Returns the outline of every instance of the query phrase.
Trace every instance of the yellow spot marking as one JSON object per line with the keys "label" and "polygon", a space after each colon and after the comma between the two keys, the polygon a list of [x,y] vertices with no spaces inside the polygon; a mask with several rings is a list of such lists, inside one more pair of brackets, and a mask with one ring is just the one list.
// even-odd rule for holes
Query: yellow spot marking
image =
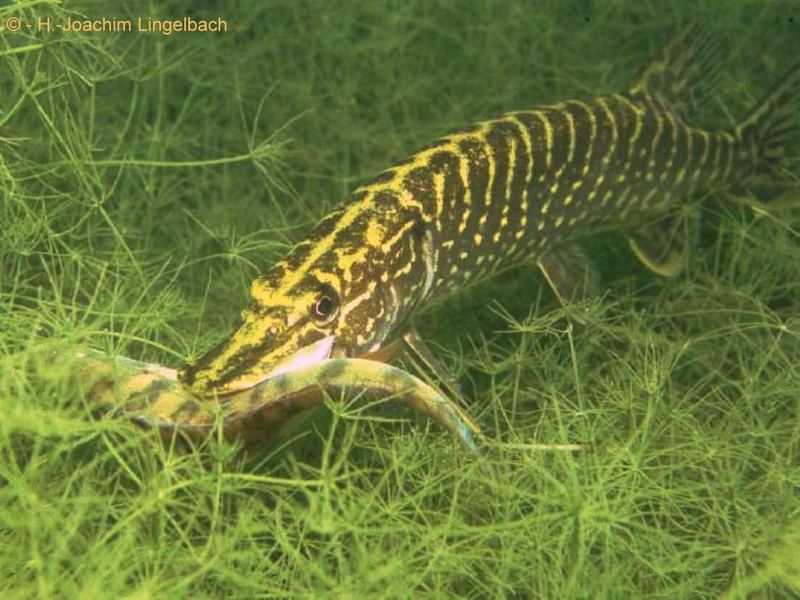
{"label": "yellow spot marking", "polygon": [[513,181],[513,177],[516,165],[517,142],[514,137],[509,137],[509,143],[508,156],[509,156],[507,168],[506,189],[505,199],[507,200],[503,210],[507,212],[511,199],[511,193]]}
{"label": "yellow spot marking", "polygon": [[322,283],[330,284],[334,289],[338,289],[340,285],[340,282],[337,276],[331,273],[318,269],[312,270],[312,275],[318,280]]}
{"label": "yellow spot marking", "polygon": [[477,233],[476,233],[473,238],[474,242],[476,245],[480,245],[483,239],[481,234]]}
{"label": "yellow spot marking", "polygon": [[435,172],[433,175],[434,193],[436,206],[436,212],[437,218],[434,220],[437,231],[441,230],[442,217],[444,213],[444,174],[440,172]]}
{"label": "yellow spot marking", "polygon": [[522,138],[525,145],[526,154],[528,161],[521,207],[523,214],[527,209],[529,188],[533,173],[534,167],[534,159],[532,147],[532,141],[528,129],[514,114],[510,114],[509,118],[517,124]]}
{"label": "yellow spot marking", "polygon": [[400,269],[394,273],[394,278],[397,279],[411,272],[412,268],[412,263],[413,262],[409,261]]}
{"label": "yellow spot marking", "polygon": [[487,150],[488,168],[488,178],[486,192],[484,200],[485,207],[491,204],[494,181],[496,173],[496,162],[495,158],[492,154],[492,147],[485,136],[484,139]]}
{"label": "yellow spot marking", "polygon": [[352,253],[337,256],[337,265],[343,272],[343,277],[346,282],[352,282],[352,266],[365,258],[368,251],[368,247],[362,247]]}
{"label": "yellow spot marking", "polygon": [[[340,322],[344,322],[347,316],[362,303],[370,299],[374,291],[374,285],[371,289],[369,288],[364,292],[356,297],[348,303],[344,304],[341,308],[339,318]],[[374,281],[370,283],[374,283]]]}
{"label": "yellow spot marking", "polygon": [[554,222],[555,227],[560,227],[564,221],[564,217],[560,216],[556,218],[555,223]]}
{"label": "yellow spot marking", "polygon": [[566,160],[558,169],[555,176],[558,178],[563,172],[569,164],[573,162],[576,143],[576,127],[574,118],[569,110],[563,110],[562,113],[564,115],[567,122],[569,135],[568,146],[568,152]]}
{"label": "yellow spot marking", "polygon": [[692,160],[693,148],[693,134],[691,129],[685,126],[681,123],[683,128],[683,132],[686,137],[686,158],[683,166],[680,173],[681,181],[687,170],[691,164]]}
{"label": "yellow spot marking", "polygon": [[674,164],[678,148],[677,142],[678,134],[678,125],[670,111],[666,111],[664,114],[672,129],[671,132],[671,141],[669,157],[666,165],[661,174],[660,178],[661,182],[666,180]]}
{"label": "yellow spot marking", "polygon": [[389,253],[392,249],[398,242],[415,224],[414,220],[410,220],[403,224],[394,235],[382,244],[381,248],[384,253]]}
{"label": "yellow spot marking", "polygon": [[459,163],[459,174],[462,185],[465,191],[464,197],[464,201],[467,206],[471,206],[471,190],[469,184],[469,159],[468,155],[459,153],[460,160]]}
{"label": "yellow spot marking", "polygon": [[554,132],[552,124],[546,114],[542,111],[537,110],[531,113],[538,118],[542,123],[544,127],[546,144],[545,151],[545,158],[546,170],[542,172],[541,179],[543,180],[545,176],[545,172],[550,169],[552,161],[552,152],[554,141]]}
{"label": "yellow spot marking", "polygon": [[[602,160],[602,165],[609,165],[611,157],[616,150],[618,135],[617,124],[613,113],[604,98],[600,98],[597,100],[610,123],[611,131],[611,141],[605,154]],[[604,180],[604,174],[600,173],[595,180],[594,184],[587,197],[590,202],[593,200]]]}
{"label": "yellow spot marking", "polygon": [[353,224],[360,214],[370,209],[374,200],[374,195],[368,193],[362,201],[354,203],[346,209],[331,232],[323,238],[314,246],[306,259],[296,270],[290,271],[285,276],[277,293],[284,296],[297,285],[306,274],[311,266],[322,256],[331,250],[340,232]]}
{"label": "yellow spot marking", "polygon": [[[464,200],[466,207],[462,214],[458,229],[459,233],[463,233],[467,227],[467,223],[471,210],[472,197],[471,194],[471,189],[469,185],[469,159],[467,154],[460,154],[459,169],[459,175],[464,191]],[[470,139],[480,142],[480,140],[470,135]]]}
{"label": "yellow spot marking", "polygon": [[370,220],[367,227],[366,238],[367,243],[372,247],[376,248],[380,247],[383,236],[385,232],[382,226],[374,220]]}
{"label": "yellow spot marking", "polygon": [[545,216],[548,212],[551,202],[549,198],[542,207],[541,210],[541,214]]}
{"label": "yellow spot marking", "polygon": [[[634,124],[634,131],[629,141],[628,155],[626,160],[629,167],[634,153],[635,145],[641,134],[644,114],[644,109],[629,100],[623,94],[618,94],[614,96],[629,107],[633,114]],[[643,156],[645,152],[645,148],[642,148],[641,155]]]}
{"label": "yellow spot marking", "polygon": [[519,240],[525,235],[525,233],[527,222],[527,215],[522,215],[520,222],[520,226],[519,230],[515,234],[515,238]]}
{"label": "yellow spot marking", "polygon": [[[654,157],[656,156],[656,149],[660,138],[663,132],[664,126],[664,121],[659,111],[653,106],[652,111],[656,121],[656,130],[652,140],[651,147],[651,156]],[[649,96],[645,96],[648,98],[649,102]]]}
{"label": "yellow spot marking", "polygon": [[[620,216],[624,217],[629,213],[629,207],[627,202],[627,198],[631,191],[631,187],[627,187],[622,190],[621,194],[617,197],[616,202],[617,207],[624,207]],[[654,190],[657,188],[653,188]]]}
{"label": "yellow spot marking", "polygon": [[[587,155],[582,159],[585,161],[582,170],[582,175],[587,175],[589,171],[589,166],[591,162],[595,148],[596,137],[597,133],[597,123],[593,108],[585,103],[578,101],[572,101],[576,106],[580,106],[586,113],[590,125],[590,129],[588,139],[588,148]],[[602,98],[598,100],[602,102]]]}
{"label": "yellow spot marking", "polygon": [[650,199],[654,196],[658,189],[659,188],[652,188],[645,196],[642,200],[642,205],[647,205]]}

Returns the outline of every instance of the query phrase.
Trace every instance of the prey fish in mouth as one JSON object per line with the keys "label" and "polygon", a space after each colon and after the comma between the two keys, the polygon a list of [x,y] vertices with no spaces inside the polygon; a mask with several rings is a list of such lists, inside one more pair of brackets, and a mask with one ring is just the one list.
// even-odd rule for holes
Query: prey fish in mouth
{"label": "prey fish in mouth", "polygon": [[[361,358],[329,358],[334,339],[327,337],[302,349],[276,367],[260,382],[244,390],[200,398],[178,380],[178,371],[123,357],[113,363],[96,353],[81,355],[81,370],[94,381],[87,394],[93,404],[115,415],[128,417],[140,425],[157,428],[165,438],[175,433],[197,441],[205,439],[219,421],[226,440],[242,442],[247,450],[254,451],[284,436],[298,420],[323,404],[326,394],[366,392],[394,399],[433,419],[447,429],[470,451],[477,451],[478,427],[438,391],[413,375],[389,364]],[[117,398],[125,399],[121,405]]]}

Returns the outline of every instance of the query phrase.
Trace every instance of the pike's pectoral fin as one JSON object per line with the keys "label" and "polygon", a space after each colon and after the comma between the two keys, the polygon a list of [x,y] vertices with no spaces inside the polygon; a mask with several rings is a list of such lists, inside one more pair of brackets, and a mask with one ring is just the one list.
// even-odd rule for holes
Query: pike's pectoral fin
{"label": "pike's pectoral fin", "polygon": [[552,250],[538,258],[537,264],[562,304],[571,304],[588,300],[598,295],[599,283],[599,278],[582,248],[576,245],[572,245],[556,250]]}
{"label": "pike's pectoral fin", "polygon": [[639,227],[635,230],[627,232],[627,238],[632,249],[636,255],[645,266],[656,274],[666,277],[676,277],[684,268],[687,261],[691,240],[694,236],[696,228],[693,224],[698,220],[687,218],[683,215],[670,215],[644,226]]}
{"label": "pike's pectoral fin", "polygon": [[401,337],[404,348],[403,357],[422,379],[438,388],[445,396],[452,400],[463,409],[467,409],[469,405],[464,396],[456,377],[445,367],[419,335],[414,328],[408,328]]}

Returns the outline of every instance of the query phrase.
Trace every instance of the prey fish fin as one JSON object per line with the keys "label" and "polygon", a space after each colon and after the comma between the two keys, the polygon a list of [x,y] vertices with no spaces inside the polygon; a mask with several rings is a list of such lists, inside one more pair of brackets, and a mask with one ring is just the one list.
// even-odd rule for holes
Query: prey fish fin
{"label": "prey fish fin", "polygon": [[701,25],[694,23],[684,27],[666,45],[662,47],[637,75],[629,91],[633,94],[649,94],[668,106],[676,114],[682,117],[691,116],[699,112],[711,97],[716,86],[722,63],[722,51],[714,37]]}
{"label": "prey fish fin", "polygon": [[556,250],[552,250],[539,257],[537,264],[562,304],[576,303],[589,299],[598,295],[599,279],[588,258],[582,248],[576,245],[570,245]]}
{"label": "prey fish fin", "polygon": [[698,220],[695,215],[672,214],[627,232],[627,236],[631,249],[645,266],[656,274],[666,277],[675,277],[685,268],[691,243],[696,233]]}

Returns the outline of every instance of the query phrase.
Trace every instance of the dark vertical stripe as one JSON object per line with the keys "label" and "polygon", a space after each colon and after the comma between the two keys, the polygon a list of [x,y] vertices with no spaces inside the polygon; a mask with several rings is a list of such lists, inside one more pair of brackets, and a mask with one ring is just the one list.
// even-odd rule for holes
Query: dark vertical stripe
{"label": "dark vertical stripe", "polygon": [[489,130],[486,135],[486,140],[491,157],[494,161],[495,165],[495,171],[492,186],[487,204],[493,214],[502,208],[505,197],[506,183],[508,175],[509,153],[509,145],[505,135],[503,123],[495,121],[490,126]]}
{"label": "dark vertical stripe", "polygon": [[428,220],[433,220],[436,210],[435,203],[435,195],[432,170],[426,166],[422,166],[412,169],[407,173],[402,182],[402,186],[410,195],[414,201],[422,205],[425,219]]}
{"label": "dark vertical stripe", "polygon": [[[533,170],[530,176],[530,184],[531,188],[538,187],[538,182],[547,169],[546,152],[547,154],[546,138],[542,119],[531,111],[521,111],[515,113],[515,117],[525,128],[526,132],[531,144],[531,151],[533,159]],[[531,189],[528,190],[529,196],[528,201],[529,207],[533,200],[530,196]]]}
{"label": "dark vertical stripe", "polygon": [[696,150],[694,154],[695,159],[693,160],[691,178],[693,183],[697,182],[704,174],[707,168],[708,157],[710,142],[710,136],[704,132],[693,132],[695,139],[694,146]]}
{"label": "dark vertical stripe", "polygon": [[511,196],[510,200],[511,206],[507,216],[509,221],[509,236],[517,223],[518,225],[523,215],[522,206],[526,192],[525,186],[530,177],[529,171],[532,167],[531,157],[527,148],[527,143],[522,132],[519,124],[515,121],[508,122],[509,133],[516,142],[515,155],[516,155],[514,171],[512,175]]}
{"label": "dark vertical stripe", "polygon": [[[572,140],[574,147],[572,162],[567,171],[573,183],[583,179],[582,172],[584,167],[590,159],[593,149],[591,144],[592,140],[592,131],[593,127],[591,123],[589,114],[592,109],[582,102],[573,101],[565,104],[564,111],[571,115],[574,123],[574,139]],[[569,186],[566,186],[565,195],[570,193]]]}
{"label": "dark vertical stripe", "polygon": [[443,185],[441,202],[442,206],[442,214],[438,215],[442,231],[448,234],[455,228],[457,228],[460,221],[460,215],[470,208],[465,205],[465,190],[460,173],[460,165],[463,157],[451,151],[441,151],[431,157],[429,164],[433,174],[441,174],[443,178]]}
{"label": "dark vertical stripe", "polygon": [[565,167],[568,155],[569,147],[568,142],[571,142],[571,136],[568,125],[564,116],[563,112],[559,110],[550,109],[540,111],[540,116],[543,121],[547,123],[552,130],[554,143],[549,152],[549,158],[550,166],[545,175],[545,180],[548,186],[553,184],[556,174]]}
{"label": "dark vertical stripe", "polygon": [[467,161],[468,167],[468,184],[471,195],[471,204],[467,220],[467,227],[463,234],[454,231],[452,239],[458,240],[454,247],[461,251],[471,247],[466,238],[471,238],[473,232],[477,231],[480,216],[483,210],[482,206],[487,192],[489,173],[489,158],[486,145],[478,139],[471,138],[458,144]]}

